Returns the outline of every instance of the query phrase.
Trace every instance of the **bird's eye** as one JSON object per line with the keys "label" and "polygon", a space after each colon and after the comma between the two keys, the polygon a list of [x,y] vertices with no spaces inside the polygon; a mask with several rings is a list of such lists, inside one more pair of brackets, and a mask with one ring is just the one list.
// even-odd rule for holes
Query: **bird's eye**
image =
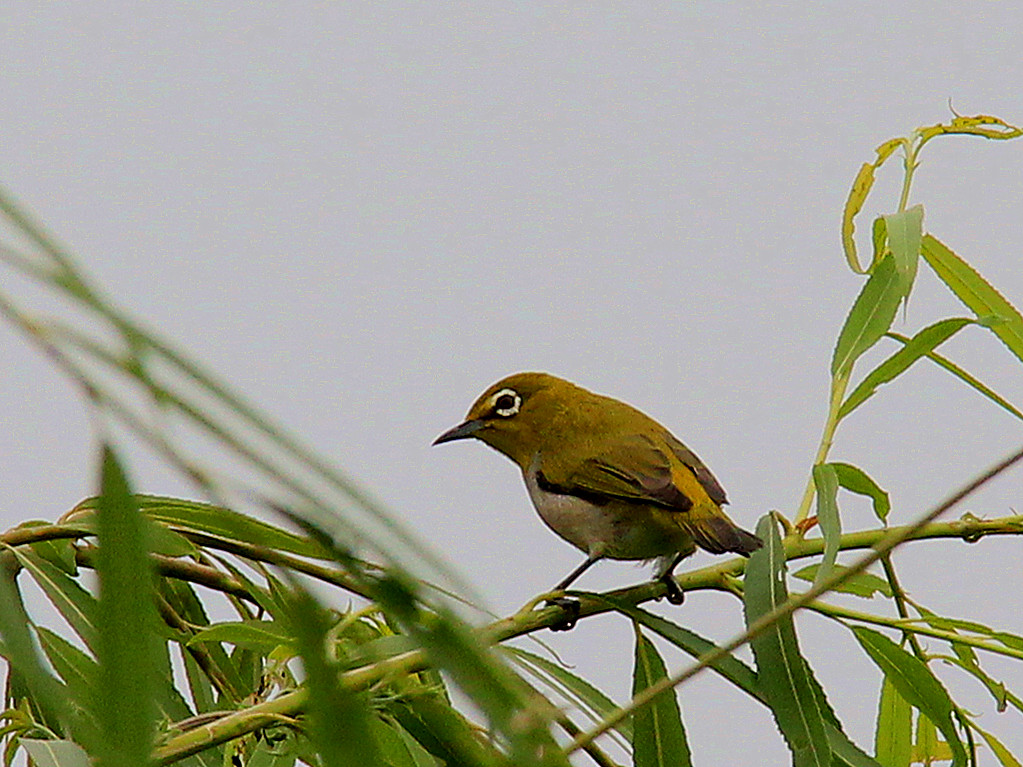
{"label": "bird's eye", "polygon": [[521,403],[521,399],[516,391],[509,389],[503,389],[493,396],[492,400],[493,404],[493,412],[499,416],[507,418],[513,416],[519,412]]}

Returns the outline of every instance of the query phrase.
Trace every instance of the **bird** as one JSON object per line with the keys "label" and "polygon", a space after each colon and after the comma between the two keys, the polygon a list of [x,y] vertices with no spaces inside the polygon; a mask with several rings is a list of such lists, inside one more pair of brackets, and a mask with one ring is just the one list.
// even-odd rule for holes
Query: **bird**
{"label": "bird", "polygon": [[[551,530],[584,553],[587,558],[551,590],[562,593],[591,566],[602,559],[657,561],[654,580],[663,583],[669,603],[682,604],[685,595],[672,575],[676,566],[699,548],[715,554],[736,553],[747,557],[764,544],[758,537],[735,524],[721,508],[727,503],[725,491],[704,463],[663,425],[625,402],[590,391],[561,378],[542,372],[521,372],[506,377],[488,387],[471,406],[463,422],[439,435],[433,445],[471,438],[479,440],[511,459],[521,470],[530,499],[542,520]],[[547,602],[564,608],[563,619],[551,627],[557,631],[574,627],[580,608],[578,600],[558,595]]]}

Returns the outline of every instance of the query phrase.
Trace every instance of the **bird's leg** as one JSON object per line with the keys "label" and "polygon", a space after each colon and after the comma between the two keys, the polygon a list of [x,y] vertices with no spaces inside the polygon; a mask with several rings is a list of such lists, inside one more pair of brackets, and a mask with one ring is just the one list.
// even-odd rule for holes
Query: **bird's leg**
{"label": "bird's leg", "polygon": [[681,605],[685,600],[684,592],[679,586],[673,575],[674,568],[686,557],[688,553],[678,553],[669,563],[667,567],[658,575],[656,579],[664,584],[667,591],[666,596],[669,602],[674,605]]}
{"label": "bird's leg", "polygon": [[[565,612],[564,617],[549,628],[554,631],[566,631],[574,628],[579,616],[580,608],[580,602],[575,598],[564,596],[551,598],[545,602],[545,606],[556,606],[562,608]],[[563,591],[591,566],[602,558],[602,553],[591,553],[584,562],[567,575],[563,580],[556,585],[553,591]]]}

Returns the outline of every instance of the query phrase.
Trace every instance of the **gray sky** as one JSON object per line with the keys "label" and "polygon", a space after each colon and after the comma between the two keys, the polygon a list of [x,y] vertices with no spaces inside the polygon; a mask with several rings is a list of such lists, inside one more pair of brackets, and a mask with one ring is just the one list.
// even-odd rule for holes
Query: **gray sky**
{"label": "gray sky", "polygon": [[[495,611],[508,613],[561,578],[581,555],[542,527],[511,464],[477,443],[428,447],[491,381],[521,369],[545,370],[630,402],[664,422],[707,462],[730,494],[732,515],[749,528],[769,508],[793,514],[824,422],[830,350],[861,280],[846,269],[839,242],[840,209],[857,170],[881,141],[951,117],[947,107],[1023,122],[1023,11],[1011,3],[673,3],[289,4],[287,12],[245,2],[210,5],[16,2],[6,4],[0,37],[0,180],[62,239],[124,308],[193,354],[361,482],[476,583]],[[832,457],[860,465],[893,494],[893,523],[905,522],[1021,441],[1021,424],[934,368],[921,366],[873,399],[840,430]],[[28,518],[54,518],[92,491],[95,436],[81,399],[48,362],[6,327],[0,329],[3,527]],[[1019,306],[1023,301],[1020,263],[1023,144],[950,137],[925,149],[912,200],[926,205],[925,227],[964,256]],[[978,545],[916,544],[896,558],[912,596],[935,610],[1020,632],[1018,540],[987,540]],[[682,689],[681,699],[696,762],[715,765],[756,751],[764,763],[785,763],[787,753],[768,713],[707,676]],[[870,751],[879,677],[844,628],[803,615],[801,642],[852,737]],[[625,622],[605,617],[548,640],[583,674],[620,700],[626,697],[632,645]],[[1023,404],[1020,368],[999,343],[970,328],[943,350],[1017,405]],[[724,596],[695,595],[669,615],[705,634],[724,640],[740,628],[739,606]],[[979,686],[950,670],[943,676],[961,702],[1018,752],[1023,752],[1020,714],[997,714]],[[964,311],[923,267],[902,332]],[[1018,471],[966,504],[979,516],[1003,516],[1020,506]],[[140,452],[130,462],[140,490],[188,495],[191,489]],[[597,590],[640,581],[648,571],[608,562],[586,574],[579,587]],[[894,211],[900,175],[893,166],[865,208],[867,216]],[[866,505],[844,502],[845,529],[874,525]],[[1023,671],[994,658],[985,665],[1021,693]]]}

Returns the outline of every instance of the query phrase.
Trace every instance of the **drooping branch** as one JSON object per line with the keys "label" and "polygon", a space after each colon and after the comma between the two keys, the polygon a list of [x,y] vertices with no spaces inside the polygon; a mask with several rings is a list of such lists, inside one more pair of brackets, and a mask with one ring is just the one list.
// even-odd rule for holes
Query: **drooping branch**
{"label": "drooping branch", "polygon": [[[158,764],[169,764],[188,755],[259,729],[281,716],[295,716],[303,711],[307,701],[305,689],[298,689],[275,699],[226,716],[199,729],[169,738],[157,751]],[[929,523],[910,533],[906,540],[918,541],[956,538],[972,543],[991,535],[1023,535],[1023,514],[984,521],[968,514],[959,520]],[[515,614],[476,629],[482,642],[492,645],[551,626],[561,618],[560,607],[533,608],[542,598],[531,603]],[[421,671],[429,666],[425,652],[416,650],[346,672],[341,677],[341,682],[352,691],[364,690],[386,678]],[[711,590],[729,590],[728,580],[744,572],[745,560],[734,558],[678,575],[679,585],[686,591]],[[844,534],[841,541],[841,550],[859,550],[871,548],[889,535],[908,532],[910,526],[852,532]],[[656,583],[646,583],[607,593],[618,602],[639,604],[663,596],[664,585]],[[823,540],[790,537],[784,541],[787,560],[794,560],[822,554]],[[578,594],[581,603],[580,618],[607,612],[613,609],[606,600],[597,595]]]}

